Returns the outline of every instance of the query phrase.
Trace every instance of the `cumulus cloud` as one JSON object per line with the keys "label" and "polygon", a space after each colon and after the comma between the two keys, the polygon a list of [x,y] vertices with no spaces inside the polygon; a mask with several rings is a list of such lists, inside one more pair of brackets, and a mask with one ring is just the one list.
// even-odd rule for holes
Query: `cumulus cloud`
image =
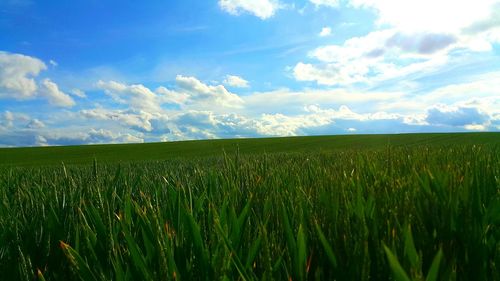
{"label": "cumulus cloud", "polygon": [[166,103],[177,104],[181,104],[185,103],[188,99],[189,97],[188,95],[184,93],[180,93],[172,90],[170,90],[162,86],[159,86],[155,91],[156,93],[160,95],[162,100]]}
{"label": "cumulus cloud", "polygon": [[234,75],[227,75],[223,82],[226,85],[239,88],[244,88],[249,87],[249,82],[241,77]]}
{"label": "cumulus cloud", "polygon": [[[302,113],[294,115],[274,114],[264,114],[257,120],[259,125],[259,132],[270,135],[285,136],[301,135],[320,134],[329,134],[351,132],[353,131],[348,129],[354,126],[370,131],[370,126],[376,123],[379,128],[384,124],[392,124],[380,130],[384,132],[397,132],[398,129],[405,126],[403,115],[387,113],[385,112],[359,113],[354,111],[346,105],[341,105],[338,109],[332,108],[322,108],[317,105],[309,105],[304,108]],[[393,131],[390,128],[398,123],[398,127],[392,127]]]}
{"label": "cumulus cloud", "polygon": [[331,35],[331,28],[329,27],[323,27],[319,34],[320,37],[325,37]]}
{"label": "cumulus cloud", "polygon": [[37,89],[36,81],[34,79],[39,73],[48,67],[40,60],[36,58],[19,54],[13,54],[0,51],[0,98],[10,98],[20,100],[32,98],[35,96]]}
{"label": "cumulus cloud", "polygon": [[115,143],[140,143],[144,142],[144,138],[128,133],[115,132],[105,129],[97,129],[91,128],[84,131],[41,131],[37,132],[31,131],[22,131],[16,132],[17,135],[22,137],[28,145],[46,146],[49,145],[71,145],[92,144]]}
{"label": "cumulus cloud", "polygon": [[49,79],[44,79],[41,84],[40,95],[48,100],[50,104],[55,106],[62,107],[71,107],[75,105],[74,101],[71,97],[60,90],[57,84],[53,82]]}
{"label": "cumulus cloud", "polygon": [[91,119],[104,121],[115,122],[138,131],[147,132],[154,130],[150,121],[154,115],[147,112],[142,111],[124,110],[115,110],[100,108],[96,108],[94,109],[88,109],[80,111],[81,116],[87,119]]}
{"label": "cumulus cloud", "polygon": [[87,143],[92,143],[96,144],[103,143],[143,143],[144,139],[127,133],[123,134],[120,133],[116,134],[111,131],[102,129],[97,130],[91,129],[84,137],[83,141]]}
{"label": "cumulus cloud", "polygon": [[244,12],[249,13],[263,20],[267,19],[271,17],[275,14],[277,10],[281,8],[282,6],[279,1],[275,0],[219,0],[218,4],[221,9],[233,15],[239,15]]}
{"label": "cumulus cloud", "polygon": [[163,113],[162,105],[166,104],[211,106],[216,105],[224,107],[240,107],[243,101],[237,95],[230,92],[222,85],[218,85],[214,86],[205,84],[196,78],[178,75],[176,77],[176,89],[171,89],[161,86],[153,91],[147,87],[141,84],[135,84],[129,85],[114,81],[98,81],[96,85],[101,89],[117,103],[125,104],[135,111],[142,111],[154,114]]}
{"label": "cumulus cloud", "polygon": [[[99,107],[92,109],[84,109],[79,112],[82,117],[88,120],[98,120],[107,125],[119,124],[123,128],[148,134],[150,137],[174,139],[193,138],[197,136],[215,137],[215,134],[199,128],[204,127],[215,127],[215,123],[210,126],[207,122],[211,121],[204,112],[203,108],[218,111],[226,107],[234,109],[242,106],[243,100],[238,96],[230,92],[222,85],[208,85],[193,77],[178,75],[176,79],[176,85],[172,90],[162,86],[153,91],[141,84],[133,85],[124,84],[114,81],[99,81],[96,85],[117,103],[127,105],[128,109],[112,109]],[[167,106],[162,108],[163,104],[175,104],[175,107]],[[203,120],[203,123],[195,123],[195,120]]]}
{"label": "cumulus cloud", "polygon": [[309,105],[304,108],[300,114],[290,115],[286,115],[281,113],[269,114],[265,113],[251,118],[240,114],[215,114],[209,111],[192,111],[178,115],[171,120],[172,124],[171,139],[180,138],[185,138],[194,139],[198,138],[245,137],[268,136],[291,136],[305,134],[308,132],[313,132],[315,128],[323,128],[339,122],[348,122],[342,125],[341,131],[348,131],[349,125],[353,122],[358,125],[361,123],[380,122],[389,121],[396,123],[404,124],[403,116],[384,112],[367,113],[363,114],[354,112],[344,104],[337,109],[323,109],[316,105]]}
{"label": "cumulus cloud", "polygon": [[44,128],[45,126],[45,124],[41,121],[35,118],[36,119],[31,120],[26,126],[27,128],[32,129],[37,129]]}
{"label": "cumulus cloud", "polygon": [[308,0],[316,6],[322,6],[333,7],[337,7],[339,4],[339,0]]}
{"label": "cumulus cloud", "polygon": [[216,125],[218,121],[215,119],[215,115],[210,111],[189,111],[189,112],[182,114],[178,115],[176,119],[176,123],[178,123],[184,126],[190,126],[197,127],[201,128],[212,127]]}
{"label": "cumulus cloud", "polygon": [[141,84],[126,85],[115,81],[110,81],[106,82],[102,81],[98,81],[97,87],[104,90],[106,94],[113,98],[116,102],[126,104],[130,106],[131,108],[148,112],[161,112],[161,101],[157,94],[156,94],[148,88]]}
{"label": "cumulus cloud", "polygon": [[270,136],[287,136],[296,135],[298,128],[316,124],[320,120],[312,120],[280,114],[262,114],[261,116],[250,118],[240,114],[216,114],[210,111],[192,111],[178,115],[172,121],[172,139],[222,138],[255,137]]}
{"label": "cumulus cloud", "polygon": [[135,135],[128,133],[115,132],[114,130],[88,128],[81,128],[77,130],[66,130],[26,129],[17,129],[4,132],[0,130],[0,134],[2,137],[0,141],[0,146],[37,146],[60,145],[73,145],[92,144],[115,143],[141,143],[145,140],[139,135]]}
{"label": "cumulus cloud", "polygon": [[199,80],[194,77],[188,77],[180,75],[176,75],[176,82],[179,92],[187,94],[189,98],[195,101],[203,100],[207,102],[211,102],[224,107],[241,107],[244,101],[237,95],[228,91],[223,85],[219,85],[215,86],[209,85],[203,83]]}
{"label": "cumulus cloud", "polygon": [[[44,62],[36,58],[19,54],[13,54],[0,51],[0,98],[8,98],[18,100],[24,100],[39,97],[46,98],[51,105],[62,107],[71,107],[76,104],[71,97],[60,90],[57,84],[48,79],[44,79],[38,86],[35,79],[39,73],[47,68]],[[53,66],[56,63],[50,60],[50,62]]]}
{"label": "cumulus cloud", "polygon": [[459,107],[443,105],[436,105],[435,107],[428,109],[426,121],[430,124],[440,125],[459,126],[465,126],[469,125],[469,128],[472,125],[482,125],[487,122],[490,118],[488,115],[473,107]]}

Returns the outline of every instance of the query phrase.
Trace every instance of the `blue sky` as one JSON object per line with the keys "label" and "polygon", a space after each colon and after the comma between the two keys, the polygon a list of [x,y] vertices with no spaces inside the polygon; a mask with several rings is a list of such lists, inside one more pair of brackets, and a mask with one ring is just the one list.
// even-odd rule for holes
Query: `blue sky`
{"label": "blue sky", "polygon": [[176,1],[52,1],[2,0],[0,4],[0,146],[66,145],[72,144],[166,141],[194,139],[335,134],[482,131],[500,131],[500,0],[467,1],[435,0],[408,1],[396,0],[244,0]]}

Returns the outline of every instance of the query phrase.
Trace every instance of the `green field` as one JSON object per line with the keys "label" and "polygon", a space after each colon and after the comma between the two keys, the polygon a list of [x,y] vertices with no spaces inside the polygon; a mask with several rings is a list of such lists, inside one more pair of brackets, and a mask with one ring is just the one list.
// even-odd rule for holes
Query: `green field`
{"label": "green field", "polygon": [[391,280],[500,280],[500,133],[469,133],[465,134],[426,134],[333,136],[173,142],[167,143],[0,149],[0,280]]}
{"label": "green field", "polygon": [[62,164],[91,164],[96,159],[105,163],[128,162],[149,161],[158,160],[195,158],[211,156],[221,156],[224,152],[231,154],[238,150],[243,154],[255,154],[284,152],[307,153],[326,152],[344,150],[365,150],[383,149],[389,145],[393,147],[413,147],[421,145],[428,146],[445,146],[457,144],[469,145],[494,144],[500,144],[500,133],[460,133],[448,134],[437,133],[433,134],[368,135],[354,135],[275,138],[186,141],[161,143],[105,145],[67,146],[36,148],[0,148],[0,165],[20,166]]}

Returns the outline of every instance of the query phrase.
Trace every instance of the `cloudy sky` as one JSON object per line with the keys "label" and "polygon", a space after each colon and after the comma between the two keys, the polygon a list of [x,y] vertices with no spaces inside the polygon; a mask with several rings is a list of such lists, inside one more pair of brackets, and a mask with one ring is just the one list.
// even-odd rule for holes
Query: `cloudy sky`
{"label": "cloudy sky", "polygon": [[500,131],[500,0],[255,0],[99,1],[95,0],[54,1],[0,0],[0,146],[64,145],[71,144],[167,141],[191,139],[337,134],[478,131]]}

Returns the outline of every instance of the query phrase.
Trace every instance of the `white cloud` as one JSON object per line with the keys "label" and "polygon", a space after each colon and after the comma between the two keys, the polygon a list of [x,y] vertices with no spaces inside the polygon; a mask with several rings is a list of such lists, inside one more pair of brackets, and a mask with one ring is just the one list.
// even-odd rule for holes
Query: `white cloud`
{"label": "white cloud", "polygon": [[241,88],[244,88],[249,87],[249,82],[241,77],[233,75],[227,75],[223,83],[229,86]]}
{"label": "white cloud", "polygon": [[[215,133],[209,133],[197,127],[205,127],[206,123],[187,126],[177,126],[178,122],[185,123],[189,120],[199,119],[182,112],[202,112],[207,109],[219,111],[226,107],[234,109],[241,108],[243,101],[240,97],[230,92],[222,85],[213,86],[205,84],[194,77],[189,77],[178,75],[176,79],[176,85],[174,89],[170,89],[161,86],[153,91],[143,85],[129,85],[113,81],[99,81],[96,85],[116,102],[127,105],[129,109],[111,109],[99,107],[92,109],[81,110],[80,115],[88,120],[100,120],[102,124],[109,126],[117,124],[128,130],[133,130],[145,133],[155,138],[181,139],[188,138],[215,137]],[[180,107],[161,107],[165,104],[174,104]]]}
{"label": "white cloud", "polygon": [[463,107],[476,107],[482,111],[492,116],[500,112],[500,72],[485,73],[487,74],[475,75],[468,78],[473,82],[466,82],[446,85],[435,89],[417,94],[402,96],[397,99],[379,102],[379,108],[384,110],[408,112],[417,112],[423,109],[431,107],[437,104],[445,104]]}
{"label": "white cloud", "polygon": [[403,51],[410,53],[414,53],[424,55],[432,54],[438,51],[446,48],[456,42],[457,42],[457,38],[453,35],[444,33],[424,33],[408,34],[396,33],[386,41],[386,48],[394,47],[398,48]]}
{"label": "white cloud", "polygon": [[331,35],[332,30],[331,29],[330,27],[323,27],[319,34],[320,37],[325,37]]}
{"label": "white cloud", "polygon": [[80,111],[80,113],[84,118],[91,119],[113,122],[117,122],[122,125],[129,127],[135,130],[148,132],[153,130],[153,127],[150,121],[153,117],[153,115],[149,113],[142,111],[135,112],[128,110],[115,110],[100,108],[96,108],[94,109],[88,109]]}
{"label": "white cloud", "polygon": [[143,143],[144,139],[140,136],[134,135],[127,133],[115,132],[111,130],[90,128],[83,131],[75,131],[59,130],[31,132],[18,132],[30,141],[29,145],[40,145],[44,146],[51,145],[64,145],[71,144],[71,145],[86,144],[121,143]]}
{"label": "white cloud", "polygon": [[37,129],[44,128],[45,126],[45,124],[41,121],[35,118],[36,119],[31,120],[26,126],[27,128],[32,129]]}
{"label": "white cloud", "polygon": [[81,98],[87,98],[87,97],[84,91],[83,91],[79,89],[75,88],[73,89],[72,89],[70,93],[71,93],[71,95]]}
{"label": "white cloud", "polygon": [[225,107],[230,107],[237,108],[243,106],[243,100],[237,95],[230,92],[222,85],[213,86],[211,85],[207,85],[203,83],[194,77],[188,77],[180,75],[176,75],[176,82],[179,92],[187,94],[194,101],[204,101],[209,105],[213,103]]}
{"label": "white cloud", "polygon": [[[171,117],[161,116],[150,116],[148,123],[152,125],[149,131],[142,131],[158,138],[166,138],[170,140],[214,138],[252,137],[259,136],[288,136],[301,134],[303,130],[322,126],[326,126],[335,122],[335,120],[345,120],[362,121],[395,119],[400,117],[381,112],[373,114],[359,114],[354,112],[346,106],[341,106],[338,110],[330,109],[322,109],[317,106],[310,106],[297,115],[287,115],[279,113],[275,114],[262,114],[258,116],[247,116],[239,114],[217,114],[211,111],[201,110],[190,110],[186,112],[180,112],[172,113]],[[82,111],[82,115],[92,118],[109,121],[109,122],[118,121],[120,113],[116,112],[96,112]]]}
{"label": "white cloud", "polygon": [[429,124],[441,125],[458,126],[468,126],[471,128],[478,125],[483,125],[490,120],[490,117],[486,114],[482,112],[477,108],[473,107],[461,107],[440,104],[428,109],[426,120]]}
{"label": "white cloud", "polygon": [[487,127],[485,125],[473,124],[468,124],[463,127],[467,130],[478,131],[483,131],[487,130]]}
{"label": "white cloud", "polygon": [[464,29],[462,33],[462,40],[466,46],[472,50],[479,52],[480,51],[491,51],[493,48],[492,44],[496,43],[500,43],[500,1],[497,2],[491,10],[490,17],[476,22]]}
{"label": "white cloud", "polygon": [[[38,86],[35,80],[40,72],[47,69],[45,63],[36,58],[19,54],[13,54],[0,51],[0,98],[9,98],[19,100],[24,100],[34,98],[39,96],[47,99],[50,104],[61,107],[71,107],[75,105],[74,101],[71,97],[60,90],[57,84],[48,79],[44,79]],[[50,59],[50,64],[54,66],[58,64]]]}
{"label": "white cloud", "polygon": [[239,15],[243,12],[247,12],[264,20],[269,18],[273,16],[282,6],[279,1],[275,0],[219,0],[218,4],[221,9],[233,15]]}
{"label": "white cloud", "polygon": [[394,0],[350,0],[351,4],[356,7],[370,8],[375,10],[379,17],[378,24],[386,24],[408,32],[424,31],[456,33],[465,28],[479,21],[489,18],[495,4],[500,2],[496,0],[466,1],[444,0],[437,1],[433,0],[408,1]]}
{"label": "white cloud", "polygon": [[2,119],[3,122],[1,123],[3,127],[12,127],[14,122],[15,118],[13,113],[9,111],[5,111],[2,117],[3,121]]}
{"label": "white cloud", "polygon": [[32,98],[36,95],[37,88],[36,81],[32,78],[37,76],[41,71],[47,68],[45,64],[40,60],[36,58],[19,54],[13,54],[0,51],[0,98],[11,98],[19,100]]}
{"label": "white cloud", "polygon": [[129,105],[132,108],[136,110],[148,112],[161,112],[161,104],[162,102],[158,95],[153,92],[148,88],[141,84],[126,85],[115,81],[110,81],[106,82],[102,81],[97,81],[97,87],[104,90],[106,94],[113,98],[116,102]]}
{"label": "white cloud", "polygon": [[339,0],[308,0],[316,6],[320,6],[335,7],[339,6]]}
{"label": "white cloud", "polygon": [[390,79],[406,77],[413,74],[428,75],[451,64],[451,58],[456,58],[472,52],[488,52],[493,50],[493,43],[500,43],[500,21],[498,17],[500,13],[500,0],[486,0],[478,2],[445,0],[437,1],[430,0],[416,1],[384,0],[349,0],[353,7],[374,9],[378,16],[379,29],[371,32],[363,36],[351,38],[340,44],[321,46],[311,51],[308,57],[318,61],[299,61],[293,69],[293,76],[300,81],[313,81],[322,85],[342,85],[347,86],[354,83],[367,83],[372,85]]}
{"label": "white cloud", "polygon": [[[346,41],[341,45],[329,45],[317,48],[310,53],[310,57],[317,59],[321,63],[307,63],[299,62],[293,69],[293,74],[296,79],[300,81],[315,81],[319,84],[326,85],[341,85],[350,84],[358,82],[366,82],[371,69],[375,68],[379,65],[381,60],[380,56],[384,54],[383,48],[384,42],[394,34],[393,31],[378,31],[370,33],[366,36],[352,38]],[[382,53],[376,57],[371,54],[375,52]]]}
{"label": "white cloud", "polygon": [[346,105],[340,106],[338,110],[332,109],[323,109],[316,105],[310,105],[305,107],[305,111],[311,113],[315,114],[324,118],[334,119],[353,120],[365,121],[368,120],[384,120],[397,119],[403,116],[396,114],[391,114],[384,112],[378,112],[361,114],[353,111]]}
{"label": "white cloud", "polygon": [[358,125],[362,124],[366,127],[375,122],[385,122],[389,121],[395,123],[403,124],[403,115],[393,114],[384,112],[362,113],[355,112],[345,105],[341,105],[338,109],[329,108],[323,109],[316,105],[310,105],[305,107],[301,114],[291,115],[285,115],[280,113],[274,114],[264,114],[256,120],[258,132],[264,135],[287,136],[308,134],[309,133],[320,132],[326,128],[324,133],[330,134],[334,133],[331,126],[336,127],[336,132],[341,133],[347,130],[352,132],[350,125],[354,124]]}
{"label": "white cloud", "polygon": [[402,99],[405,95],[400,92],[364,92],[341,89],[327,89],[323,90],[317,89],[308,89],[301,91],[293,91],[285,89],[275,91],[255,93],[244,97],[245,103],[245,110],[254,114],[274,112],[284,112],[288,114],[292,113],[295,114],[303,110],[304,106],[314,104],[319,104],[327,107],[338,106],[344,104],[357,107],[362,106],[366,106],[373,107],[378,104]]}
{"label": "white cloud", "polygon": [[358,64],[344,65],[328,64],[316,65],[299,62],[293,69],[293,76],[299,81],[314,81],[321,85],[343,85],[367,81],[366,76],[370,70],[366,65]]}
{"label": "white cloud", "polygon": [[49,62],[52,66],[57,67],[58,65],[58,63],[57,62],[53,60],[49,60]]}
{"label": "white cloud", "polygon": [[96,143],[94,144],[101,143],[143,143],[144,139],[140,138],[140,137],[129,134],[122,134],[120,133],[116,134],[111,131],[102,129],[97,130],[91,129],[85,137],[85,142],[90,143]]}
{"label": "white cloud", "polygon": [[141,84],[128,85],[114,81],[98,81],[96,85],[108,95],[116,102],[127,105],[132,109],[136,111],[142,111],[154,114],[158,114],[164,111],[162,107],[163,104],[174,104],[192,107],[212,107],[215,105],[225,107],[241,107],[243,102],[240,97],[230,92],[222,85],[218,85],[214,86],[205,84],[196,78],[178,75],[176,77],[176,89],[172,90],[161,86],[154,91]]}
{"label": "white cloud", "polygon": [[455,47],[456,38],[450,35],[442,34],[403,34],[394,29],[387,29],[370,33],[365,36],[348,39],[343,44],[322,46],[310,51],[309,56],[319,62],[310,63],[298,62],[293,69],[293,76],[300,81],[314,81],[322,85],[347,85],[355,83],[374,83],[418,73],[429,73],[438,69],[448,63],[448,53]]}
{"label": "white cloud", "polygon": [[25,126],[28,121],[29,123],[31,119],[29,115],[17,112],[12,112],[8,110],[1,114],[0,117],[0,128],[6,129],[10,129],[12,128]]}
{"label": "white cloud", "polygon": [[60,90],[59,89],[57,84],[53,82],[49,79],[44,79],[41,84],[40,95],[48,100],[50,104],[55,106],[62,107],[71,107],[75,105],[74,101],[71,97]]}
{"label": "white cloud", "polygon": [[351,61],[356,58],[374,58],[384,54],[382,53],[378,56],[372,55],[378,50],[384,48],[386,41],[397,33],[395,30],[384,30],[380,31],[374,31],[364,36],[350,38],[340,45],[328,45],[319,47],[310,52],[310,56],[324,62],[344,62]]}
{"label": "white cloud", "polygon": [[45,146],[49,145],[47,143],[47,139],[45,137],[38,135],[35,137],[35,141],[34,145],[37,146]]}
{"label": "white cloud", "polygon": [[168,130],[159,130],[155,128],[154,134],[163,134],[161,138],[166,138],[170,140],[195,139],[214,138],[254,137],[260,135],[257,131],[256,127],[257,121],[245,117],[237,114],[216,114],[211,111],[201,110],[203,111],[193,110],[177,114],[168,120],[163,122],[163,125],[168,127]]}
{"label": "white cloud", "polygon": [[180,93],[172,90],[170,90],[162,86],[160,86],[154,91],[161,96],[163,101],[166,103],[178,104],[182,104],[186,102],[188,99],[189,97],[190,96],[184,93]]}

